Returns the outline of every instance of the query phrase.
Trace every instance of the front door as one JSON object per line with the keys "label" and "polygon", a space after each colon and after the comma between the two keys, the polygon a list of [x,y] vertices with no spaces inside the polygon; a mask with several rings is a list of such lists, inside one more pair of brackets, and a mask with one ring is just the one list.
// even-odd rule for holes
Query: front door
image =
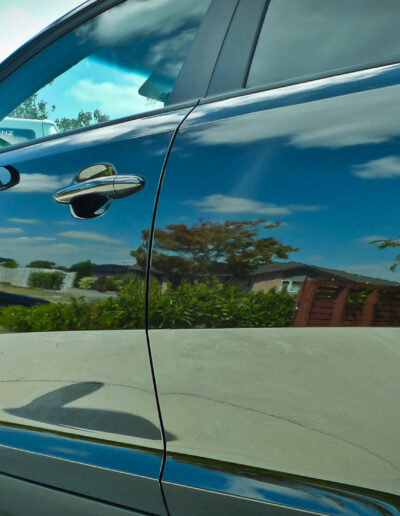
{"label": "front door", "polygon": [[[168,100],[183,62],[211,1],[147,3],[125,1],[80,24],[44,48],[2,82],[1,91],[5,92],[0,133],[3,148],[0,155],[1,178],[0,279],[1,332],[0,451],[0,472],[123,506],[154,513],[165,512],[158,480],[162,461],[163,447],[145,331],[146,263],[134,252],[141,240],[141,230],[150,226],[159,178],[175,131],[192,107],[177,109],[168,107]],[[176,437],[166,429],[169,440]]]}

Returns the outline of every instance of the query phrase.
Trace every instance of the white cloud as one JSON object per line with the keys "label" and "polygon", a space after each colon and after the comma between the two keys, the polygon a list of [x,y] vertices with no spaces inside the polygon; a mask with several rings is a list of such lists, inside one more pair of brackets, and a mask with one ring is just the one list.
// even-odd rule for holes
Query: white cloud
{"label": "white cloud", "polygon": [[[83,26],[79,31],[83,41],[90,39],[101,46],[111,47],[133,41],[133,52],[140,50],[140,63],[165,76],[176,77],[179,71],[197,31],[197,27],[200,23],[210,4],[209,0],[199,0],[195,2],[191,0],[154,0],[150,2],[144,1],[129,0],[103,13],[91,23]],[[135,50],[135,43],[136,39],[147,42],[151,41],[152,45],[139,43],[140,49]]]}
{"label": "white cloud", "polygon": [[80,249],[80,246],[74,244],[64,243],[54,243],[56,244],[51,244],[48,248],[52,250],[60,251],[65,252],[74,252]]}
{"label": "white cloud", "polygon": [[51,242],[56,240],[55,238],[51,237],[36,236],[32,237],[24,236],[21,236],[17,237],[1,238],[0,241],[1,244],[30,244],[28,245],[35,244],[41,244],[47,242]]}
{"label": "white cloud", "polygon": [[[115,84],[111,82],[105,82],[97,83],[90,79],[84,79],[77,82],[67,93],[82,102],[93,102],[100,111],[105,112],[112,118],[116,118],[139,112],[143,112],[149,109],[148,100],[144,97],[138,94],[138,90],[148,77],[136,74],[129,75],[125,73],[125,84]],[[151,109],[156,109],[165,105],[160,102],[152,102]]]}
{"label": "white cloud", "polygon": [[102,242],[107,243],[120,243],[120,240],[115,239],[111,238],[106,235],[100,233],[85,231],[78,231],[72,230],[70,231],[66,231],[58,234],[58,236],[65,237],[73,239],[86,240]]}
{"label": "white cloud", "polygon": [[20,176],[20,183],[13,188],[10,192],[20,193],[43,192],[55,192],[63,186],[67,186],[66,179],[61,176],[53,176],[39,173],[27,174],[22,173]]}
{"label": "white cloud", "polygon": [[386,237],[379,235],[369,235],[359,238],[359,240],[360,242],[369,244],[377,240],[382,240],[386,239]]}
{"label": "white cloud", "polygon": [[38,32],[68,11],[82,3],[82,0],[64,0],[60,2],[53,0],[42,0],[38,3],[31,0],[2,0],[0,3],[0,62]]}
{"label": "white cloud", "polygon": [[8,221],[17,223],[28,224],[34,224],[39,222],[39,220],[35,219],[16,218],[15,218],[9,218]]}
{"label": "white cloud", "polygon": [[194,28],[177,33],[176,36],[164,39],[152,46],[150,50],[149,61],[151,64],[153,69],[157,70],[170,77],[177,77],[181,68],[183,62],[194,38],[197,32]]}
{"label": "white cloud", "polygon": [[[400,86],[396,85],[324,99],[254,112],[234,117],[228,117],[206,124],[207,130],[198,129],[188,132],[188,137],[196,142],[207,146],[224,144],[237,145],[245,145],[274,138],[287,138],[290,145],[299,148],[323,147],[332,149],[369,144],[379,144],[400,136],[400,104],[398,100],[400,96]],[[221,103],[221,108],[225,108],[228,116],[231,107],[241,104],[244,111],[247,103],[250,109],[255,109],[257,100],[260,104],[260,108],[267,107],[267,102],[279,96],[284,98],[288,95],[287,88],[278,89],[240,98],[233,101]],[[197,124],[210,119],[212,108],[215,112],[215,106],[205,105],[198,108],[197,116],[192,121]],[[311,82],[299,86],[299,91],[315,88]],[[289,92],[295,94],[296,86],[291,86]],[[192,122],[190,116],[187,125]],[[247,117],[245,122],[243,116]]]}
{"label": "white cloud", "polygon": [[207,196],[200,200],[194,200],[188,201],[185,203],[206,212],[223,213],[253,213],[261,215],[289,215],[296,211],[316,211],[322,208],[319,206],[313,206],[291,205],[281,206],[271,203],[267,203],[244,198],[234,197],[218,194]]}
{"label": "white cloud", "polygon": [[90,36],[102,45],[111,46],[125,42],[134,37],[154,35],[158,37],[170,35],[192,20],[201,19],[210,2],[186,0],[152,0],[152,2],[139,2],[130,0],[117,7],[105,12],[97,18]]}
{"label": "white cloud", "polygon": [[391,178],[400,176],[400,157],[393,155],[391,156],[387,156],[383,158],[372,160],[364,164],[356,165],[352,168],[353,174],[359,177],[366,179],[373,179],[377,178],[380,179]]}
{"label": "white cloud", "polygon": [[10,227],[8,228],[0,228],[0,234],[18,234],[23,233],[23,229],[14,227]]}

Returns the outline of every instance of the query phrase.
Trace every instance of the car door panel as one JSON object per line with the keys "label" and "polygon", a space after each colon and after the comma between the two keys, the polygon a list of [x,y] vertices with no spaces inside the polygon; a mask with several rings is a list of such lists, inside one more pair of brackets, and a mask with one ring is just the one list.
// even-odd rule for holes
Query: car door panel
{"label": "car door panel", "polygon": [[[184,78],[187,73],[204,94],[238,0],[149,2],[101,0],[87,3],[49,28],[5,62],[0,71],[3,100],[1,111],[0,150],[1,203],[3,226],[0,230],[0,332],[0,354],[2,358],[0,401],[0,489],[9,491],[9,498],[0,507],[0,514],[23,514],[31,499],[32,513],[55,512],[62,514],[125,514],[125,509],[153,514],[167,514],[159,479],[164,457],[164,440],[177,438],[166,428],[161,428],[146,327],[146,306],[148,235],[143,230],[151,225],[160,179],[177,129],[197,102]],[[207,55],[201,68],[196,59],[204,49]],[[18,179],[11,185],[3,182],[8,173]],[[213,27],[213,38],[207,38],[207,27]],[[127,182],[140,186],[127,191]],[[204,17],[204,27],[195,38]],[[194,40],[194,50],[187,55]]]}
{"label": "car door panel", "polygon": [[[281,501],[255,483],[259,481],[269,483],[278,475],[282,486],[288,480],[300,492],[307,478],[320,498],[316,513],[377,514],[384,508],[394,515],[398,511],[397,454],[398,375],[397,320],[398,272],[390,272],[395,255],[380,249],[374,241],[397,236],[398,216],[387,209],[397,199],[397,174],[381,169],[391,161],[398,162],[398,127],[399,65],[391,65],[247,95],[204,102],[181,125],[168,162],[158,204],[153,244],[153,268],[172,283],[163,290],[150,291],[149,334],[164,425],[179,438],[167,442],[167,458],[163,478],[168,501],[169,483],[176,491],[190,487],[269,501],[308,512],[311,503],[304,505],[294,496]],[[257,231],[263,239],[264,265],[243,267],[243,250],[252,248]],[[233,467],[235,478],[222,484],[215,478],[208,483],[200,470],[185,473],[186,464],[201,466],[212,476]],[[350,512],[341,509],[343,501],[330,490],[339,485],[346,494]],[[161,319],[161,309],[171,296],[176,305]],[[352,310],[352,302],[364,307],[364,316]],[[247,242],[238,236],[239,230],[252,232]],[[309,319],[297,319],[307,306]],[[380,304],[368,297],[373,291]],[[225,234],[233,235],[226,245]]]}
{"label": "car door panel", "polygon": [[[43,316],[36,315],[38,327],[30,326],[30,333],[19,333],[17,342],[14,333],[1,335],[2,360],[1,419],[7,430],[1,442],[2,472],[24,477],[39,482],[128,506],[152,512],[162,512],[163,503],[158,482],[163,448],[145,333],[145,269],[130,272],[129,263],[135,263],[129,252],[141,241],[140,230],[150,223],[160,174],[175,129],[188,112],[189,108],[158,114],[65,136],[1,153],[0,166],[12,166],[20,173],[20,184],[2,193],[3,219],[35,220],[31,236],[3,241],[3,250],[21,244],[26,262],[40,257],[68,265],[68,261],[90,261],[94,263],[111,263],[120,271],[131,274],[136,298],[132,297],[132,314],[125,309],[130,297],[120,305],[116,294],[76,289],[55,293],[51,302],[72,303],[77,314],[89,308],[85,302],[99,303],[79,331],[59,331],[47,332]],[[56,204],[53,193],[72,182],[80,170],[97,163],[112,163],[119,174],[141,174],[145,179],[145,187],[135,195],[114,201],[103,217],[84,220],[73,218],[67,205]],[[107,323],[107,312],[102,311],[108,302],[122,313],[120,321]],[[72,293],[75,301],[64,299]],[[72,319],[69,328],[75,328]]]}

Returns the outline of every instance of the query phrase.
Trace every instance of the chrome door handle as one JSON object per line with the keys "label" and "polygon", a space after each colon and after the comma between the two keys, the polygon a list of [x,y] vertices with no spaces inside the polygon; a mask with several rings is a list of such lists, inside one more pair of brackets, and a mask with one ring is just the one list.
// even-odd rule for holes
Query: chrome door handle
{"label": "chrome door handle", "polygon": [[134,175],[115,175],[109,176],[99,177],[71,185],[56,192],[53,197],[56,202],[63,204],[69,204],[78,199],[90,194],[96,194],[113,199],[117,199],[128,196],[137,192],[143,188],[145,184],[145,180],[142,176]]}

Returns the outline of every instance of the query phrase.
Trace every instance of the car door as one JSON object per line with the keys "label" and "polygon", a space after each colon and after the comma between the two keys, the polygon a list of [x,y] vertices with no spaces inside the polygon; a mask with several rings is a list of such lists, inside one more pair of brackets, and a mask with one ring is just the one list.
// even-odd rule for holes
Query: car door
{"label": "car door", "polygon": [[190,113],[179,129],[165,172],[154,223],[149,314],[149,334],[164,428],[177,438],[166,438],[167,455],[161,482],[171,514],[185,514],[189,502],[192,514],[398,514],[399,508],[399,323],[399,216],[396,209],[399,190],[399,159],[400,42],[398,32],[399,2],[347,1],[334,2],[273,0],[259,3],[259,20],[247,34],[240,20],[250,18],[246,0],[239,3],[205,99]]}
{"label": "car door", "polygon": [[[0,447],[0,514],[127,514],[127,509],[154,514],[166,514],[159,479],[164,449],[146,334],[146,262],[135,251],[141,241],[141,230],[151,224],[159,180],[176,130],[201,96],[215,63],[235,2],[219,2],[211,4],[211,0],[119,1],[88,2],[39,35],[6,61],[1,70],[1,136],[0,169],[1,183],[0,276],[1,334]],[[197,85],[188,90],[184,60]],[[200,49],[208,51],[201,70],[197,65]],[[164,433],[171,439],[177,438],[166,428]],[[213,37],[206,36],[209,28],[214,28]]]}

